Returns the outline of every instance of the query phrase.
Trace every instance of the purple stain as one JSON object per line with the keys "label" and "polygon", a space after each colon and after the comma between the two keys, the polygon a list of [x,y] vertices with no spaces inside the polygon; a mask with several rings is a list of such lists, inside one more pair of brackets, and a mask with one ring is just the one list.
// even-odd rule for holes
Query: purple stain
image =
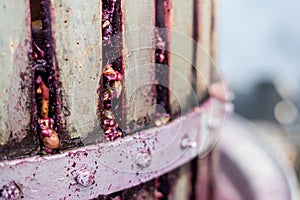
{"label": "purple stain", "polygon": [[108,188],[108,190],[110,190],[112,186],[112,184],[110,184]]}
{"label": "purple stain", "polygon": [[[64,99],[60,97],[61,85],[58,78],[59,76],[59,71],[58,67],[54,63],[55,51],[53,41],[51,22],[52,18],[51,13],[51,2],[47,0],[41,0],[40,3],[40,18],[42,27],[40,32],[33,31],[33,39],[32,43],[33,49],[33,59],[32,76],[35,80],[32,88],[33,92],[32,109],[32,124],[31,126],[34,132],[39,134],[41,133],[43,138],[51,136],[51,132],[47,129],[43,129],[37,125],[37,120],[42,117],[41,109],[42,105],[41,101],[42,97],[36,93],[40,83],[43,81],[49,90],[49,99],[48,112],[49,118],[52,118],[55,122],[53,126],[53,130],[57,133],[59,133],[59,137],[62,138],[63,136],[62,144],[64,144],[64,141],[68,142],[66,137],[65,124],[61,122],[63,120],[60,115],[61,111],[64,106],[61,100]],[[47,148],[42,148],[47,153],[53,153],[54,151]],[[57,142],[54,148],[57,148]]]}
{"label": "purple stain", "polygon": [[[100,110],[101,126],[103,128],[106,139],[112,141],[124,134],[119,129],[119,125],[122,125],[122,120],[123,116],[122,111],[122,98],[118,98],[121,94],[122,82],[120,82],[123,76],[122,55],[123,46],[122,45],[122,23],[121,0],[102,0],[102,31],[103,59],[102,63],[107,66],[105,70],[102,75],[100,84],[99,93],[100,102],[99,106]],[[104,111],[108,111],[108,110],[112,112],[113,119],[108,118],[104,115]],[[114,85],[121,87],[116,89],[113,88]]]}

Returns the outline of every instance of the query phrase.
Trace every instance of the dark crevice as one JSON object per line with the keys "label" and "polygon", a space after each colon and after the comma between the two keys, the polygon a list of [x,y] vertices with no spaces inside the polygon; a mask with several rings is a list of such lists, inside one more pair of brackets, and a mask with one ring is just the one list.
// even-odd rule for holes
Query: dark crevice
{"label": "dark crevice", "polygon": [[124,124],[125,124],[123,111],[124,103],[124,81],[123,76],[124,72],[122,50],[123,52],[122,17],[122,13],[121,0],[102,0],[102,5],[102,66],[105,66],[101,77],[100,86],[98,90],[99,98],[99,115],[101,126],[104,130],[105,138],[112,141],[119,137],[124,135]]}
{"label": "dark crevice", "polygon": [[[156,0],[155,14],[155,23],[156,29],[155,34],[156,38],[156,48],[155,52],[156,70],[156,74],[157,84],[156,88],[157,92],[157,104],[164,108],[165,112],[170,113],[169,96],[169,88],[168,90],[169,82],[169,51],[168,53],[169,45],[169,32],[166,28],[168,27],[168,23],[170,23],[169,15],[170,9],[170,0]],[[161,109],[157,111],[158,113]]]}
{"label": "dark crevice", "polygon": [[158,190],[161,194],[161,196],[160,200],[166,200],[170,199],[168,197],[171,192],[172,186],[171,188],[172,183],[170,179],[171,174],[173,172],[168,173],[159,177],[159,185]]}
{"label": "dark crevice", "polygon": [[103,58],[103,62],[104,66],[107,64],[111,64],[113,69],[123,74],[122,59],[123,59],[122,54],[123,47],[122,44],[122,19],[121,0],[102,0],[102,34]]}
{"label": "dark crevice", "polygon": [[186,166],[182,166],[180,167],[175,169],[157,178],[159,182],[158,183],[158,187],[156,191],[158,192],[160,198],[157,199],[162,200],[169,200],[171,199],[170,197],[175,193],[173,192],[177,193],[173,190],[175,189],[179,179],[180,179],[181,174],[181,169],[182,169]]}
{"label": "dark crevice", "polygon": [[[59,144],[57,120],[55,120],[56,108],[55,110],[56,94],[55,75],[53,63],[53,50],[52,33],[51,24],[50,1],[40,0],[42,1],[31,1],[31,7],[37,9],[32,11],[35,21],[32,21],[32,30],[33,62],[32,70],[33,72],[33,111],[33,126],[34,130],[40,139],[41,148],[48,153],[52,153],[54,149],[58,148]],[[50,138],[51,138],[54,143],[50,145],[43,143]],[[43,131],[48,133],[47,137],[42,136]]]}
{"label": "dark crevice", "polygon": [[198,157],[194,158],[191,162],[191,187],[190,200],[196,200],[197,185],[198,187],[199,185],[197,184],[198,170],[198,162],[199,158]]}
{"label": "dark crevice", "polygon": [[28,134],[22,141],[18,142],[17,142],[14,140],[9,140],[5,145],[1,146],[0,147],[0,161],[6,160],[10,160],[22,158],[37,155],[38,153],[38,149],[39,143],[37,137],[30,132],[29,127],[28,130],[24,130],[29,133]]}
{"label": "dark crevice", "polygon": [[59,78],[59,72],[58,65],[55,54],[55,47],[52,32],[51,0],[31,0],[31,12],[32,20],[31,24],[32,32],[32,41],[33,51],[32,55],[33,59],[32,64],[32,75],[33,79],[32,94],[32,129],[37,134],[40,139],[41,148],[42,152],[51,153],[59,152],[59,150],[69,148],[71,140],[66,131],[65,112],[66,109],[62,103],[63,90]]}
{"label": "dark crevice", "polygon": [[[41,11],[42,31],[44,43],[44,48],[42,49],[44,52],[44,58],[39,58],[46,61],[44,69],[44,77],[46,84],[49,88],[50,101],[49,104],[50,104],[49,109],[49,116],[53,117],[53,118],[55,122],[55,129],[58,131],[60,128],[59,119],[56,114],[59,108],[57,104],[58,104],[57,93],[58,87],[57,83],[58,75],[58,69],[54,65],[53,61],[54,53],[51,20],[51,7],[50,0],[41,0]],[[37,60],[39,59],[38,57]]]}
{"label": "dark crevice", "polygon": [[93,200],[130,200],[155,199],[160,199],[158,198],[157,198],[157,194],[155,190],[155,186],[154,180],[152,180],[145,183],[142,183],[137,186],[132,187],[128,189],[123,190],[112,194],[106,195],[100,195],[96,198]]}

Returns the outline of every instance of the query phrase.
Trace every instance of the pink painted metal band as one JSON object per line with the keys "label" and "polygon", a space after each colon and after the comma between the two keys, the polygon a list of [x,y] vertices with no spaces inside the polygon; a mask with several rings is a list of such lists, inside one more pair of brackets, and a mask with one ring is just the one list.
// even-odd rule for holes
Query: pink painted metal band
{"label": "pink painted metal band", "polygon": [[[221,129],[222,123],[217,123],[224,120],[224,104],[214,99],[210,99],[199,107],[194,109],[194,111],[176,119],[162,127],[153,128],[134,134],[113,142],[101,143],[88,146],[56,155],[38,156],[16,160],[0,162],[0,184],[4,185],[12,181],[18,183],[22,189],[25,199],[39,199],[42,197],[52,199],[85,199],[97,197],[100,194],[108,194],[128,188],[150,180],[174,169],[180,166],[194,158],[200,154],[204,154],[214,145],[216,141],[213,137],[217,138]],[[211,118],[215,119],[210,122]]]}

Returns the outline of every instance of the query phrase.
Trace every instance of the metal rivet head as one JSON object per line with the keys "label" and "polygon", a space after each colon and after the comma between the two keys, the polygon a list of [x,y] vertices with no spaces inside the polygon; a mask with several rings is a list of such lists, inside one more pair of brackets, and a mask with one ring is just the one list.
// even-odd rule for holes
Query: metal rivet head
{"label": "metal rivet head", "polygon": [[85,187],[92,185],[94,182],[94,177],[93,173],[91,173],[87,168],[83,168],[78,171],[76,176],[75,179],[77,183]]}
{"label": "metal rivet head", "polygon": [[14,181],[12,181],[2,187],[0,195],[0,199],[7,200],[16,200],[20,199],[20,198],[22,195],[21,189],[19,185]]}
{"label": "metal rivet head", "polygon": [[197,145],[196,141],[193,141],[191,140],[186,136],[182,138],[180,145],[182,149],[191,148],[195,148]]}
{"label": "metal rivet head", "polygon": [[136,160],[135,160],[137,165],[140,167],[144,168],[149,166],[151,163],[152,159],[150,154],[148,153],[138,153],[136,156]]}

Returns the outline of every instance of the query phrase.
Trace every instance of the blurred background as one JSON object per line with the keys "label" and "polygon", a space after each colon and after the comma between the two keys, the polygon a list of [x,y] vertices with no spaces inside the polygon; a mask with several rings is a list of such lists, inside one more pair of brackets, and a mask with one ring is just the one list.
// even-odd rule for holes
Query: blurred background
{"label": "blurred background", "polygon": [[[250,0],[246,1],[226,0],[219,0],[219,66],[230,88],[235,94],[234,104],[235,106],[235,112],[255,125],[255,129],[251,130],[266,139],[276,150],[275,154],[280,154],[295,170],[299,181],[300,173],[300,59],[300,1],[294,0]],[[256,140],[260,140],[260,136]]]}

